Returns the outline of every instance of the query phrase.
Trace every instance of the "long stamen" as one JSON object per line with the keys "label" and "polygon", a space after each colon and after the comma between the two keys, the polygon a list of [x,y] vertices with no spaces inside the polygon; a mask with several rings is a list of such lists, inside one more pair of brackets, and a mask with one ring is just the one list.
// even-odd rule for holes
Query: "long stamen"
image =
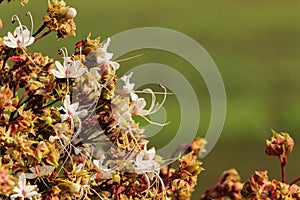
{"label": "long stamen", "polygon": [[32,14],[28,11],[26,14],[26,16],[29,16],[30,17],[31,25],[31,31],[30,35],[34,34],[33,33],[33,24],[34,26]]}
{"label": "long stamen", "polygon": [[130,57],[126,58],[117,60],[114,62],[121,62],[126,61],[140,57],[144,55],[144,53],[143,53]]}
{"label": "long stamen", "polygon": [[82,59],[82,46],[80,46],[80,62]]}
{"label": "long stamen", "polygon": [[150,120],[146,117],[141,115],[142,118],[149,123],[153,125],[161,126],[162,127],[167,125],[171,123],[172,122],[162,123],[154,122]]}
{"label": "long stamen", "polygon": [[63,47],[59,49],[59,52],[63,54],[63,58],[67,58],[68,56],[68,52],[66,47]]}
{"label": "long stamen", "polygon": [[161,184],[163,195],[163,197],[166,196],[166,190],[164,182],[160,176],[159,173],[158,173],[155,171],[152,172],[157,176],[157,177],[159,180]]}
{"label": "long stamen", "polygon": [[21,47],[21,48],[25,54],[28,59],[33,63],[36,68],[37,66],[30,56],[29,56],[23,47]]}
{"label": "long stamen", "polygon": [[157,105],[155,105],[155,101],[156,99],[155,95],[153,91],[149,89],[148,91],[152,94],[152,102],[151,106],[149,110],[149,114],[152,114],[158,111],[163,105],[166,100],[167,92],[166,86],[165,88],[163,85],[160,85],[160,88],[161,86],[164,90],[164,95],[163,99],[161,103]]}
{"label": "long stamen", "polygon": [[134,93],[147,94],[153,94],[151,93],[159,95],[166,95],[164,94],[170,95],[174,95],[178,93],[168,92],[169,93],[161,92],[152,92],[154,91],[150,92],[146,90],[140,90],[142,91],[135,90]]}

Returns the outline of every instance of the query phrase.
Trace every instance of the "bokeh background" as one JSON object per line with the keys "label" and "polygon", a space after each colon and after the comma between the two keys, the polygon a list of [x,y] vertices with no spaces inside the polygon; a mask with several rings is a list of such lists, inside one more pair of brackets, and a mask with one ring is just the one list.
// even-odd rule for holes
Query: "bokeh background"
{"label": "bokeh background", "polygon": [[[215,183],[223,170],[236,168],[245,182],[254,170],[269,170],[270,178],[280,178],[280,168],[276,158],[269,157],[264,154],[265,139],[271,138],[271,130],[289,132],[295,139],[295,149],[289,160],[287,177],[288,181],[299,176],[300,138],[300,55],[300,1],[260,0],[245,1],[237,0],[228,1],[222,0],[203,1],[199,0],[182,1],[178,0],[168,1],[160,1],[156,0],[146,1],[133,0],[129,1],[119,0],[68,0],[67,3],[77,8],[78,14],[75,21],[78,27],[77,36],[56,42],[54,33],[30,47],[30,51],[40,51],[57,59],[61,58],[57,54],[57,49],[63,46],[73,49],[76,42],[82,39],[91,32],[93,37],[100,36],[104,39],[120,32],[134,28],[151,26],[168,28],[184,33],[197,41],[206,49],[217,65],[225,84],[227,96],[227,113],[226,122],[221,136],[217,144],[208,156],[202,159],[205,170],[199,177],[199,183],[193,199],[199,199],[199,195],[208,187]],[[196,92],[199,99],[201,118],[198,136],[205,136],[210,118],[210,98],[206,86],[201,78],[186,61],[175,55],[157,50],[146,49],[124,55],[123,58],[141,54],[142,56],[121,63],[120,75],[138,65],[152,62],[165,64],[172,67],[182,73],[190,82]],[[9,4],[5,2],[0,5],[0,17],[3,21],[4,28],[0,32],[1,36],[6,35],[7,31],[16,28],[10,22],[10,17],[14,14],[18,14],[24,24],[30,26],[29,19],[24,16],[28,9],[33,15],[35,23],[35,31],[42,23],[41,17],[46,13],[47,0],[30,0],[28,6],[22,7],[18,2]],[[166,104],[168,119],[172,123],[151,139],[151,144],[159,147],[165,144],[176,131],[179,120],[178,104],[175,97],[170,95]]]}

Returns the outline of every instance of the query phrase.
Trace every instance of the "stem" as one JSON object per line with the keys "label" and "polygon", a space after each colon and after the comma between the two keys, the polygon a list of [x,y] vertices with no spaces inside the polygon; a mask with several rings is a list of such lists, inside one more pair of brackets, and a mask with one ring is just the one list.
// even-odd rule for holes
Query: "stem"
{"label": "stem", "polygon": [[207,190],[204,194],[205,195],[201,197],[200,200],[205,199],[203,200],[208,199],[209,199],[211,194],[220,186],[223,181],[223,177],[220,177],[220,178],[216,184]]}
{"label": "stem", "polygon": [[59,101],[61,100],[59,99],[57,99],[48,104],[42,107],[38,108],[32,109],[32,111],[40,110],[48,107],[54,104]]}
{"label": "stem", "polygon": [[300,177],[297,178],[292,182],[289,184],[291,186],[299,181],[300,181]]}
{"label": "stem", "polygon": [[21,107],[24,103],[28,102],[30,98],[27,98],[25,101],[20,104],[19,103],[16,107],[16,110],[11,113],[9,122],[11,123],[12,122],[18,118],[19,116],[18,114],[17,116],[13,118],[13,117],[16,113],[19,107]]}
{"label": "stem", "polygon": [[41,31],[43,31],[46,26],[46,25],[44,22],[41,27],[32,35],[34,37],[38,35]]}
{"label": "stem", "polygon": [[3,62],[2,69],[4,69],[4,68],[9,57],[10,57],[9,54],[7,54],[4,59]]}
{"label": "stem", "polygon": [[280,155],[279,159],[280,159],[281,170],[282,178],[282,182],[285,183],[286,183],[286,172],[285,167],[287,163],[287,159],[286,158],[282,158]]}
{"label": "stem", "polygon": [[70,93],[69,88],[69,78],[67,76],[67,94],[69,94]]}
{"label": "stem", "polygon": [[[18,108],[22,105],[30,99],[28,97],[23,103],[22,100],[28,95],[29,91],[25,91],[19,101],[19,105],[18,103],[17,108]],[[21,102],[22,102],[22,103],[21,104]]]}
{"label": "stem", "polygon": [[46,36],[50,33],[51,33],[51,30],[50,29],[48,30],[40,36],[39,36],[35,38],[35,42],[42,38]]}

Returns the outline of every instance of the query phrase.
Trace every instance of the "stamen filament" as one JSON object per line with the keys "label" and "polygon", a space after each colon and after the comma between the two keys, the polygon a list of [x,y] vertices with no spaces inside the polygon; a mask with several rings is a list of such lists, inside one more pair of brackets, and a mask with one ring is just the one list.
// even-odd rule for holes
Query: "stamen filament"
{"label": "stamen filament", "polygon": [[32,14],[28,11],[26,14],[26,16],[29,16],[30,17],[31,25],[31,31],[30,33],[32,36],[33,32],[33,24],[34,26]]}

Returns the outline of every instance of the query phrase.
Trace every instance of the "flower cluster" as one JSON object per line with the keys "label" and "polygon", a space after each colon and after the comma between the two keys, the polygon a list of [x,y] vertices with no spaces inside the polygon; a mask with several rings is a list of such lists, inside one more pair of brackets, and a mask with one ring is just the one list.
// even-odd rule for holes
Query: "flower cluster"
{"label": "flower cluster", "polygon": [[[81,199],[190,199],[196,185],[198,174],[204,169],[198,159],[205,150],[206,140],[196,137],[191,144],[183,145],[184,149],[180,156],[174,157],[178,152],[171,152],[170,158],[166,159],[157,155],[155,147],[151,147],[135,116],[139,116],[148,122],[160,126],[167,125],[151,121],[148,116],[157,112],[165,102],[168,90],[165,86],[159,85],[161,91],[156,92],[148,88],[138,91],[131,80],[133,73],[118,77],[119,63],[113,60],[113,53],[109,52],[110,38],[103,42],[98,38],[92,40],[90,35],[85,39],[75,44],[75,51],[70,54],[64,46],[58,51],[62,57],[59,61],[38,53],[31,53],[28,48],[52,32],[56,33],[57,39],[75,35],[76,26],[74,20],[77,13],[76,9],[68,6],[63,0],[53,0],[48,3],[47,13],[43,19],[43,24],[33,33],[33,23],[31,13],[26,13],[32,23],[31,30],[24,26],[15,14],[12,18],[12,23],[17,22],[17,26],[5,36],[0,38],[0,199],[64,200]],[[277,133],[273,130],[273,137],[267,142],[265,151],[267,155],[278,157],[281,165],[282,181],[270,180],[266,171],[256,171],[247,182],[242,183],[236,170],[232,169],[223,173],[216,184],[207,190],[199,199],[234,199],[267,200],[283,199],[300,200],[300,188],[296,184],[300,178],[295,179],[291,184],[286,183],[286,164],[294,146],[294,140],[286,133]],[[162,101],[157,104],[157,95],[162,95]],[[149,103],[141,94],[150,96]],[[115,88],[118,82],[122,84],[121,88]],[[0,19],[0,30],[2,24]]]}
{"label": "flower cluster", "polygon": [[249,179],[249,181],[245,183],[241,192],[242,195],[244,199],[287,199],[296,200],[300,199],[300,187],[294,184],[290,185],[279,181],[277,180],[269,180],[268,176],[267,171],[256,171]]}
{"label": "flower cluster", "polygon": [[231,169],[224,172],[223,173],[216,184],[205,192],[206,193],[202,195],[201,200],[217,199],[221,199],[225,197],[235,200],[237,200],[241,199],[240,190],[242,189],[243,185],[240,181],[240,177],[235,169]]}
{"label": "flower cluster", "polygon": [[66,6],[65,2],[61,0],[52,0],[54,1],[48,3],[48,8],[47,13],[48,14],[43,17],[44,23],[42,28],[46,27],[49,29],[48,32],[52,31],[57,32],[57,38],[63,38],[67,36],[73,36],[75,35],[76,25],[73,19],[77,14],[77,12],[74,8]]}
{"label": "flower cluster", "polygon": [[[23,5],[27,4],[29,0],[20,0],[21,5]],[[3,1],[5,0],[0,0],[0,5]],[[12,1],[13,0],[7,0],[8,2],[8,3]],[[14,1],[15,1],[16,0],[14,0]]]}
{"label": "flower cluster", "polygon": [[[187,145],[187,151],[179,158],[164,159],[157,155],[154,147],[149,148],[150,145],[134,116],[140,116],[150,123],[160,125],[165,125],[149,120],[148,116],[158,111],[166,100],[167,88],[161,85],[162,92],[157,93],[148,88],[138,91],[134,89],[135,84],[131,82],[132,73],[118,78],[117,71],[120,67],[119,63],[113,60],[113,53],[109,53],[110,38],[101,43],[99,38],[91,39],[90,35],[84,40],[77,43],[75,52],[68,54],[68,50],[64,47],[60,49],[61,60],[55,60],[39,53],[30,53],[28,47],[54,31],[58,38],[75,35],[76,26],[74,20],[77,13],[76,9],[70,7],[62,0],[52,0],[48,5],[47,13],[44,17],[43,23],[34,34],[31,14],[27,13],[32,23],[31,30],[24,26],[16,15],[12,17],[12,21],[17,23],[15,30],[0,38],[0,193],[0,199],[44,199],[48,200],[71,199],[189,199],[197,182],[197,176],[202,170],[201,164],[198,160],[198,155],[204,151],[205,140],[197,138],[191,145]],[[157,103],[157,94],[163,94],[162,102]],[[150,95],[150,103],[139,94]],[[178,159],[179,167],[174,169],[172,163]],[[119,80],[123,85],[121,89],[116,89],[116,85]]]}
{"label": "flower cluster", "polygon": [[217,183],[206,191],[204,195],[200,198],[203,200],[214,199],[218,199],[222,200],[228,198],[238,200],[242,199],[245,200],[285,200],[300,200],[300,187],[296,183],[300,181],[300,177],[288,184],[285,179],[285,167],[287,163],[287,159],[288,155],[292,152],[294,146],[294,142],[288,133],[278,133],[272,130],[273,136],[271,139],[266,141],[266,154],[272,156],[278,156],[281,165],[282,181],[275,180],[277,179],[270,180],[267,171],[255,171],[248,181],[244,183],[240,182],[240,178],[236,170],[232,169],[224,172]]}

